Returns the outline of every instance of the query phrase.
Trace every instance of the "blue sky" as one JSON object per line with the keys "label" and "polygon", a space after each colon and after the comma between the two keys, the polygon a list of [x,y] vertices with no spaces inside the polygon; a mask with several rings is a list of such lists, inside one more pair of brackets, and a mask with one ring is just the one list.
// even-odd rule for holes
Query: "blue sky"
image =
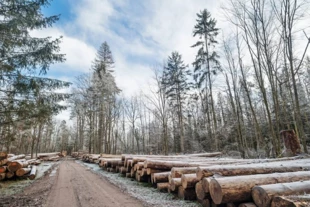
{"label": "blue sky", "polygon": [[[196,14],[203,9],[208,9],[217,20],[222,33],[231,29],[227,26],[227,22],[221,14],[221,2],[227,2],[224,0],[220,1],[212,0],[53,0],[49,7],[43,8],[42,12],[47,16],[60,14],[60,20],[51,28],[38,31],[33,31],[34,35],[44,37],[49,36],[55,37],[63,36],[63,40],[61,44],[61,52],[66,54],[67,61],[63,63],[53,65],[48,74],[51,77],[69,81],[74,81],[74,77],[89,72],[97,50],[101,44],[105,41],[109,44],[115,60],[115,74],[116,82],[122,91],[123,95],[128,97],[132,95],[138,94],[142,91],[147,91],[152,82],[153,73],[152,69],[157,65],[162,63],[173,51],[177,51],[182,54],[184,62],[190,65],[194,60],[196,52],[196,48],[189,47],[198,40],[192,36],[193,28],[196,22]],[[69,112],[65,112],[60,115],[60,118],[69,117]],[[221,33],[218,38],[223,38]]]}

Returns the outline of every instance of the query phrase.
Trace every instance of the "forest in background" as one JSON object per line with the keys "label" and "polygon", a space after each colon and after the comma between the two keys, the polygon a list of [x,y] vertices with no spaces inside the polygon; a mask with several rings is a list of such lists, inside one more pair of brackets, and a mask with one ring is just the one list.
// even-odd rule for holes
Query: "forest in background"
{"label": "forest in background", "polygon": [[[222,10],[230,24],[231,31],[229,36],[225,36],[217,26],[217,21],[207,9],[196,12],[196,23],[193,27],[193,45],[189,45],[189,50],[197,51],[195,60],[185,64],[179,51],[172,51],[166,60],[157,60],[164,63],[153,66],[154,74],[153,84],[148,93],[138,93],[131,97],[124,97],[116,84],[113,72],[117,67],[108,43],[103,41],[94,60],[91,73],[78,76],[73,84],[71,95],[53,92],[57,89],[68,87],[70,83],[42,77],[47,71],[50,64],[65,61],[64,55],[59,54],[60,39],[52,40],[48,38],[31,38],[29,34],[30,30],[51,26],[59,17],[43,17],[39,10],[41,6],[48,4],[48,1],[30,1],[29,5],[11,3],[16,1],[2,0],[0,4],[0,34],[0,55],[1,79],[0,150],[17,151],[21,153],[28,153],[66,150],[71,151],[85,150],[91,153],[110,153],[161,154],[220,151],[244,157],[280,157],[282,152],[281,130],[293,129],[299,138],[304,152],[308,153],[310,114],[309,108],[310,88],[310,58],[307,54],[310,38],[304,29],[310,26],[301,24],[308,18],[309,1],[291,0],[229,0]],[[53,116],[66,108],[58,103],[65,100],[70,104],[73,126],[69,127],[65,121],[57,123],[53,120]],[[15,13],[11,8],[18,7]]]}

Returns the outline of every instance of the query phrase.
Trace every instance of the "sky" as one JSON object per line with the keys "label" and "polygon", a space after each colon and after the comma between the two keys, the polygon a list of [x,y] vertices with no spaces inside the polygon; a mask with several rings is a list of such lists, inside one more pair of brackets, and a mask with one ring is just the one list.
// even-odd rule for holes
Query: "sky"
{"label": "sky", "polygon": [[[48,77],[74,82],[74,78],[81,74],[90,72],[92,63],[96,55],[97,50],[103,42],[107,42],[112,52],[115,63],[114,73],[117,85],[122,91],[122,95],[126,97],[139,94],[143,91],[149,90],[149,86],[153,81],[153,68],[163,63],[173,51],[178,51],[182,56],[185,64],[191,65],[195,58],[197,48],[190,48],[198,39],[193,37],[192,33],[196,20],[196,14],[206,8],[217,21],[217,26],[220,30],[219,38],[221,38],[223,33],[231,30],[221,8],[226,1],[224,0],[52,0],[49,7],[44,7],[42,11],[45,16],[56,15],[60,15],[60,20],[53,25],[53,27],[37,31],[33,31],[33,35],[41,37],[51,36],[52,38],[63,37],[61,45],[61,53],[66,54],[66,62],[52,65],[48,73]],[[57,116],[57,119],[63,120],[68,120],[71,113],[67,110]]]}
{"label": "sky", "polygon": [[[45,16],[60,15],[60,20],[53,25],[53,27],[33,32],[33,35],[43,37],[50,36],[54,38],[62,36],[61,53],[66,54],[66,62],[52,65],[48,73],[49,77],[60,79],[66,81],[74,82],[74,78],[79,75],[90,72],[92,63],[95,57],[97,49],[105,40],[109,45],[114,57],[115,63],[114,73],[117,84],[122,91],[122,95],[126,97],[137,94],[144,90],[148,89],[152,81],[153,73],[152,69],[163,63],[173,51],[178,51],[182,56],[185,63],[191,65],[195,57],[196,49],[190,47],[198,40],[191,35],[196,21],[196,14],[200,11],[206,8],[216,16],[218,12],[220,5],[219,1],[209,0],[52,0],[49,7],[44,7],[42,11]],[[69,111],[64,111],[57,118],[68,120],[69,115]]]}

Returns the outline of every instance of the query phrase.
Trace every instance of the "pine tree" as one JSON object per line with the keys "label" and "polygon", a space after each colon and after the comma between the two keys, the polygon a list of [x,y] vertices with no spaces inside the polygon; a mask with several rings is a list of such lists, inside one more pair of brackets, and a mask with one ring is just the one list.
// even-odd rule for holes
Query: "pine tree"
{"label": "pine tree", "polygon": [[[218,55],[213,49],[217,43],[216,38],[218,34],[218,28],[216,28],[216,21],[206,9],[197,14],[196,24],[193,31],[193,37],[198,36],[200,40],[195,43],[192,47],[199,47],[195,60],[193,64],[194,68],[194,78],[198,86],[202,91],[204,95],[204,101],[203,108],[207,116],[209,137],[211,133],[211,117],[213,117],[213,132],[217,131],[217,121],[215,111],[212,89],[212,76],[217,74],[217,73],[220,68],[219,66]],[[216,141],[215,145],[216,151],[218,146]]]}
{"label": "pine tree", "polygon": [[[60,18],[57,16],[45,17],[41,11],[41,7],[49,5],[50,0],[30,0],[26,1],[14,0],[0,0],[0,94],[1,98],[0,105],[0,121],[1,125],[10,128],[10,126],[16,127],[16,123],[38,123],[49,118],[53,115],[58,113],[66,107],[60,105],[58,101],[66,100],[70,94],[63,94],[52,92],[56,89],[68,87],[70,83],[58,80],[41,77],[46,74],[50,65],[57,62],[62,62],[66,59],[63,54],[59,54],[59,45],[61,38],[53,39],[49,37],[42,38],[32,37],[29,31],[50,27]],[[8,143],[13,140],[7,140]]]}
{"label": "pine tree", "polygon": [[189,71],[183,61],[181,55],[177,52],[172,52],[171,56],[168,57],[167,65],[164,69],[163,78],[162,83],[165,88],[167,97],[170,101],[172,107],[176,109],[178,118],[179,126],[180,132],[179,130],[180,140],[180,148],[181,152],[184,152],[184,128],[183,111],[183,107],[187,92],[189,89],[188,79]]}

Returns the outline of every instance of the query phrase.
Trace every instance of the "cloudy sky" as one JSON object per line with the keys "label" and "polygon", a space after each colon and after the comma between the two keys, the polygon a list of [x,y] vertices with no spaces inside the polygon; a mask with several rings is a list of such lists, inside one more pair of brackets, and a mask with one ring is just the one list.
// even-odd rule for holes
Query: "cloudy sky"
{"label": "cloudy sky", "polygon": [[[50,6],[43,9],[43,13],[47,16],[60,14],[60,20],[50,28],[35,32],[37,36],[49,36],[56,37],[63,36],[63,41],[61,45],[61,52],[66,54],[66,62],[52,66],[48,74],[51,77],[73,82],[75,76],[89,72],[97,50],[101,44],[105,41],[109,44],[115,60],[115,72],[116,82],[123,92],[123,96],[128,96],[138,94],[141,90],[146,89],[152,80],[153,73],[152,68],[161,63],[170,55],[172,51],[177,51],[181,53],[186,64],[190,65],[193,61],[197,50],[190,47],[198,40],[192,37],[192,33],[196,18],[196,13],[206,8],[215,16],[218,16],[220,5],[219,1],[209,0],[52,0]],[[65,112],[59,116],[61,118],[68,117],[68,112]]]}

